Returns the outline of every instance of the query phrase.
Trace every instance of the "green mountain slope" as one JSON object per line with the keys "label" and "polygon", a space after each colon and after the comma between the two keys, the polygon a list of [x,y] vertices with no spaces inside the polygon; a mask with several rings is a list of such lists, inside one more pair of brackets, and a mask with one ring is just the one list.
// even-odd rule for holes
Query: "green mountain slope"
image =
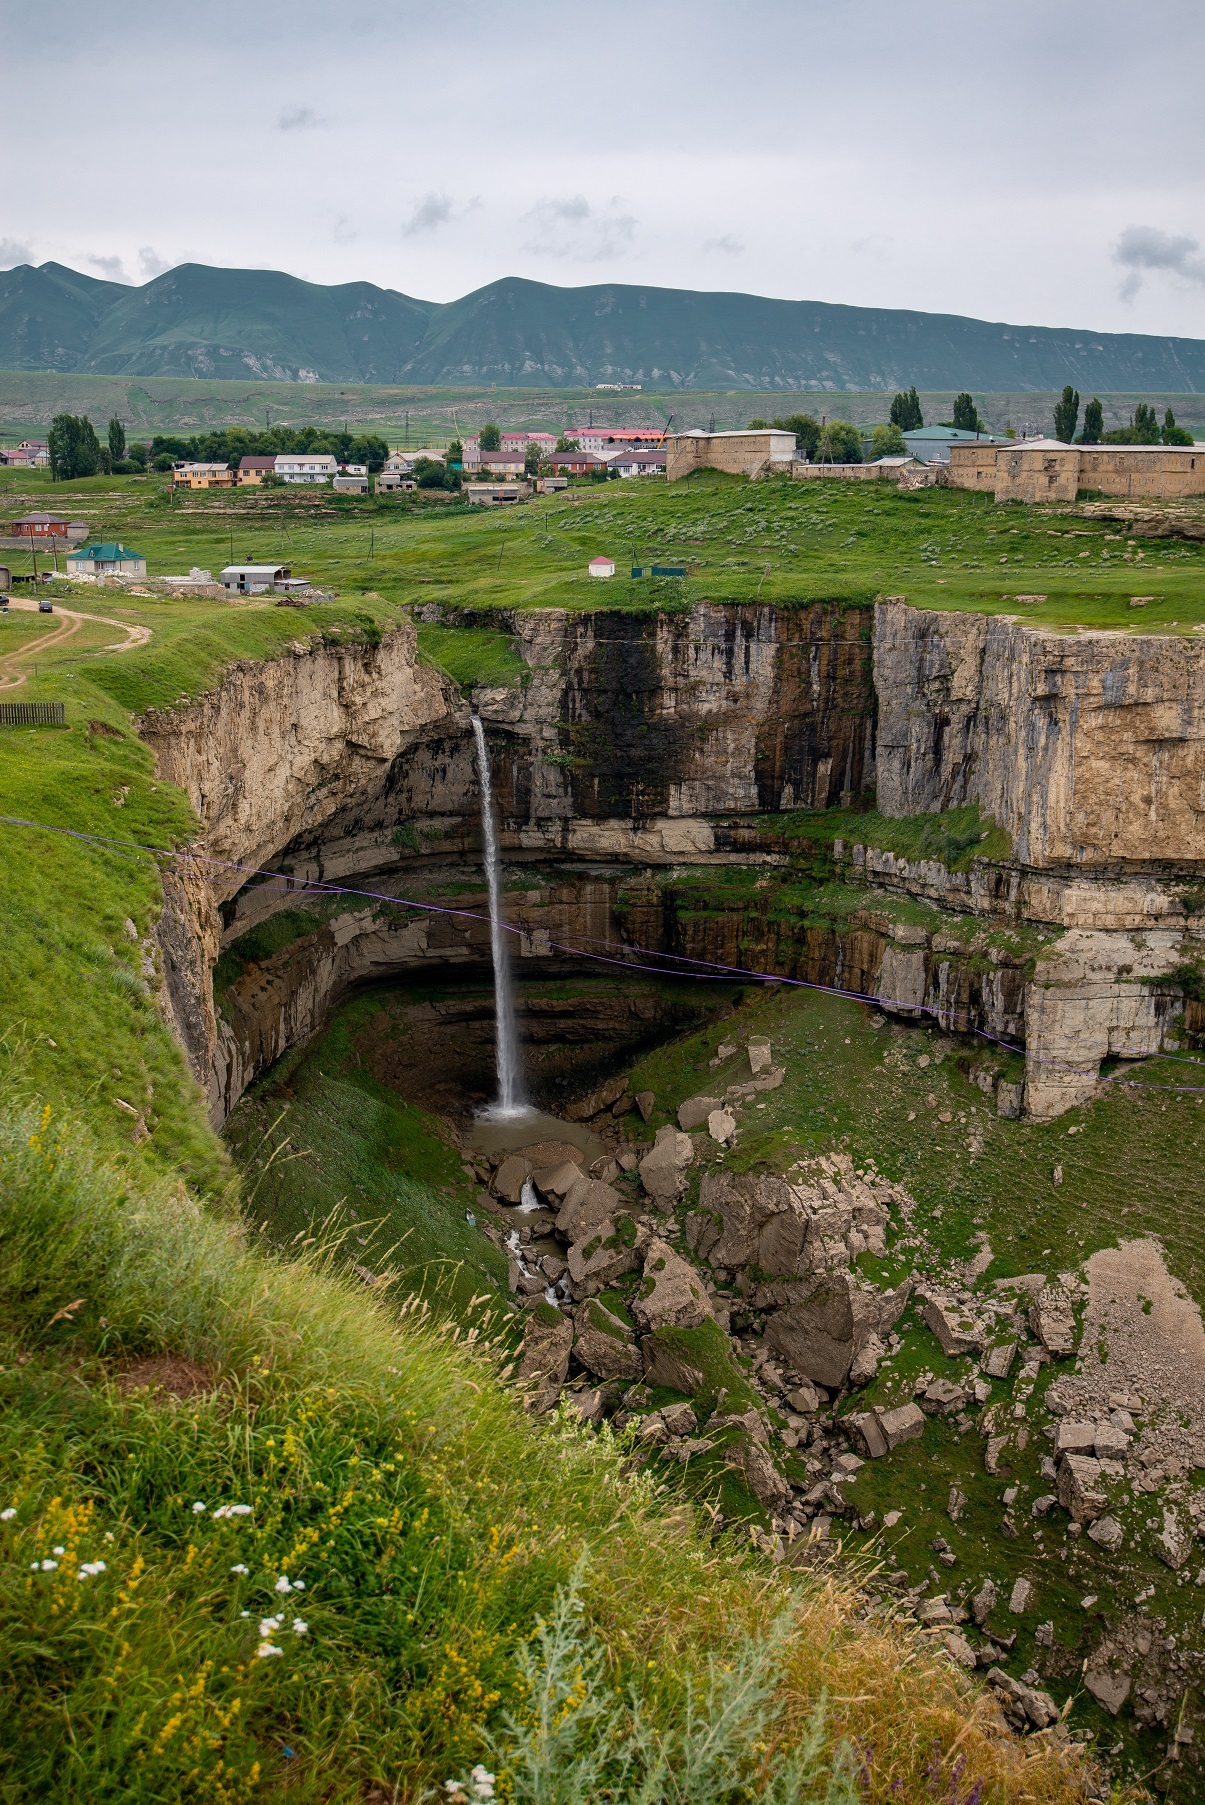
{"label": "green mountain slope", "polygon": [[559,388],[620,381],[665,390],[886,391],[915,383],[920,389],[1043,392],[1070,382],[1084,392],[1205,392],[1205,341],[1020,326],[949,315],[616,284],[563,288],[515,278],[502,279],[448,304],[430,303],[363,282],[324,287],[281,273],[184,264],[139,288],[103,282],[48,264],[0,273],[0,368],[126,375],[445,385],[470,383]]}

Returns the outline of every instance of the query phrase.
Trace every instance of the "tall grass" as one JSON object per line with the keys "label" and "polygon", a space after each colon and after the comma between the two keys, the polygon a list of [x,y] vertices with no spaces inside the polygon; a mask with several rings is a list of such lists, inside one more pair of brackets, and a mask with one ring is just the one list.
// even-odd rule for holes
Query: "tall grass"
{"label": "tall grass", "polygon": [[[390,1800],[419,1800],[496,1748],[504,1797],[574,1798],[546,1729],[571,1670],[585,1675],[598,1710],[580,1747],[598,1767],[594,1798],[1049,1800],[1084,1797],[1072,1768],[1046,1748],[1023,1753],[1001,1732],[992,1707],[896,1622],[863,1623],[852,1585],[832,1571],[796,1576],[735,1543],[709,1543],[646,1473],[626,1472],[621,1449],[564,1421],[536,1426],[498,1377],[487,1317],[465,1332],[422,1305],[398,1306],[339,1277],[320,1252],[307,1265],[273,1260],[174,1185],[137,1187],[92,1152],[83,1131],[42,1111],[13,1111],[0,1121],[0,1787],[0,1798],[87,1801],[361,1800],[374,1782]],[[128,1389],[147,1355],[189,1360],[205,1382],[192,1398]]]}

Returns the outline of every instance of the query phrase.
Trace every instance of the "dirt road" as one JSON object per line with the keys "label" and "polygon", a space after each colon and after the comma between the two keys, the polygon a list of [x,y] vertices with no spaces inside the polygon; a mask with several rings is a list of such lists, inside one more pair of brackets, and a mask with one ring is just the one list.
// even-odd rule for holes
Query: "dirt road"
{"label": "dirt road", "polygon": [[[97,648],[97,652],[124,651],[147,643],[151,637],[151,629],[122,622],[106,617],[64,607],[57,600],[54,605],[56,616],[63,616],[62,623],[45,636],[25,644],[0,658],[0,692],[13,689],[27,682],[28,673],[18,668],[23,661],[33,659],[62,644],[76,633],[83,622],[92,621],[111,626],[123,634],[123,639],[107,646]],[[9,597],[10,609],[20,612],[37,613],[37,600]]]}

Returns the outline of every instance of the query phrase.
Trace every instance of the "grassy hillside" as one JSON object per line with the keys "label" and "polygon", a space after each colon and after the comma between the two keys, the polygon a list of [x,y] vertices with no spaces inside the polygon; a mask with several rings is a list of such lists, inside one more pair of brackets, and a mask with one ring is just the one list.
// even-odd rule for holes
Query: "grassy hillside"
{"label": "grassy hillside", "polygon": [[324,287],[278,272],[183,264],[138,287],[103,284],[48,263],[0,274],[0,366],[140,376],[241,377],[330,382],[462,382],[559,388],[630,382],[671,391],[710,389],[798,393],[918,388],[1048,391],[1069,382],[1086,391],[1127,391],[1142,385],[1179,393],[1205,390],[1205,341],[992,323],[951,315],[619,284],[564,288],[508,276],[447,304],[426,302],[363,282]]}
{"label": "grassy hillside", "polygon": [[[1072,506],[1032,508],[958,490],[932,489],[900,494],[892,484],[761,482],[703,474],[671,486],[656,478],[586,485],[500,513],[413,497],[335,497],[324,492],[199,493],[172,504],[159,479],[103,478],[55,486],[24,473],[0,471],[0,497],[6,512],[51,502],[88,520],[93,533],[122,539],[147,555],[151,575],[187,571],[193,564],[216,571],[232,559],[280,559],[349,598],[355,596],[479,611],[540,606],[653,610],[704,600],[746,602],[868,601],[878,594],[902,595],[919,606],[1017,614],[1061,629],[1083,625],[1139,632],[1187,631],[1205,623],[1205,543],[1177,538],[1127,537],[1126,526]],[[685,564],[686,580],[632,580],[628,570],[655,560]],[[601,551],[615,557],[618,575],[607,583],[589,578],[586,566]],[[1179,505],[1175,512],[1197,522],[1205,520],[1205,501]],[[26,554],[4,554],[16,569],[30,568]],[[447,640],[432,655],[442,663],[453,657]],[[1154,598],[1139,609],[1128,605],[1135,594]],[[1047,599],[1031,607],[1016,598],[1036,594]],[[144,604],[127,597],[132,619]],[[143,654],[131,654],[129,668],[141,667]]]}

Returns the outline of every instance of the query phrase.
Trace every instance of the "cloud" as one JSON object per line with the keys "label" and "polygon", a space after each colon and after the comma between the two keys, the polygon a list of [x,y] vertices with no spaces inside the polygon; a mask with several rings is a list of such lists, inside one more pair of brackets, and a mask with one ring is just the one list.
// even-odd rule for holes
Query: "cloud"
{"label": "cloud", "polygon": [[6,237],[0,239],[0,268],[9,268],[32,261],[32,246],[30,242]]}
{"label": "cloud", "polygon": [[638,223],[635,216],[620,211],[621,197],[615,195],[602,209],[591,205],[581,194],[565,197],[547,197],[539,201],[522,218],[522,223],[531,225],[532,233],[521,248],[533,254],[585,262],[601,261],[617,256],[631,243]]}
{"label": "cloud", "polygon": [[453,204],[450,196],[430,191],[418,200],[408,220],[404,222],[401,229],[404,236],[410,237],[437,230],[452,218]]}
{"label": "cloud", "polygon": [[1187,235],[1175,236],[1150,226],[1130,226],[1123,231],[1112,253],[1113,261],[1128,271],[1118,290],[1119,296],[1125,302],[1132,301],[1141,288],[1145,274],[1154,271],[1166,271],[1188,286],[1205,286],[1205,260],[1199,254],[1201,246],[1198,240]]}
{"label": "cloud", "polygon": [[153,247],[148,245],[140,248],[138,254],[140,270],[145,280],[149,281],[173,267],[172,261],[160,257]]}
{"label": "cloud", "polygon": [[702,246],[703,253],[721,253],[727,255],[737,255],[743,252],[746,248],[743,242],[738,240],[730,233],[723,236],[706,240]]}
{"label": "cloud", "polygon": [[316,129],[326,123],[310,105],[296,105],[282,109],[277,119],[274,129],[283,132],[289,132]]}
{"label": "cloud", "polygon": [[130,282],[120,257],[113,255],[108,256],[89,254],[86,260],[108,280],[126,283]]}

